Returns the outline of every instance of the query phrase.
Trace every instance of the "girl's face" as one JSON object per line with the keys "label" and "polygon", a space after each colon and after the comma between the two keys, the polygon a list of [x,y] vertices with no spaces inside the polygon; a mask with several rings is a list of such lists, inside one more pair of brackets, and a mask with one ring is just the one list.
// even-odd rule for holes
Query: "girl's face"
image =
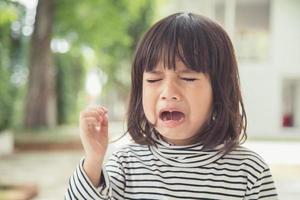
{"label": "girl's face", "polygon": [[144,72],[143,77],[143,107],[145,115],[148,121],[153,124],[156,130],[163,136],[165,140],[175,145],[184,145],[193,144],[194,138],[204,123],[210,118],[212,107],[213,95],[209,77],[203,73],[193,71],[187,68],[183,62],[177,60],[176,65],[176,70],[164,68],[163,63],[158,64],[154,70],[149,72]]}

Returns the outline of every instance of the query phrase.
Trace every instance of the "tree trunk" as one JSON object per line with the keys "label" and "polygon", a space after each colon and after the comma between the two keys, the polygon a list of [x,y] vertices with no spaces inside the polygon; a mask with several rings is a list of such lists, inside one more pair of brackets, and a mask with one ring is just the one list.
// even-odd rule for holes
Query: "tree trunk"
{"label": "tree trunk", "polygon": [[31,47],[30,68],[29,75],[27,99],[26,98],[25,117],[24,124],[26,128],[47,127],[54,127],[56,124],[56,101],[55,78],[55,69],[53,63],[53,58],[50,47],[52,31],[54,11],[55,10],[54,1],[56,0],[39,0],[37,8],[34,27],[34,31],[32,36]]}

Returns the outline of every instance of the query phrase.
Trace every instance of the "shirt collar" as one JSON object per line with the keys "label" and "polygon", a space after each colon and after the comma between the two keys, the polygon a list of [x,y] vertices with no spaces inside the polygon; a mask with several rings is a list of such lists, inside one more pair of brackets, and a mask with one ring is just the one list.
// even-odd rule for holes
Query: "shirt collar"
{"label": "shirt collar", "polygon": [[190,145],[179,146],[171,144],[162,139],[161,135],[158,133],[152,133],[152,137],[156,145],[150,145],[150,149],[154,155],[160,160],[170,165],[180,167],[197,167],[206,165],[213,162],[217,160],[222,156],[222,152],[220,151],[221,145],[213,149],[205,149],[201,143],[198,143]]}

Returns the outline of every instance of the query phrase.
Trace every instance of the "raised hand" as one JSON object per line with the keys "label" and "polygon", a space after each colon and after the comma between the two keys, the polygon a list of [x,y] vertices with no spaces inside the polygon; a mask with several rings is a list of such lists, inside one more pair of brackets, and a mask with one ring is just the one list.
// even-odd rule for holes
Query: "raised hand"
{"label": "raised hand", "polygon": [[80,135],[81,139],[85,152],[86,156],[84,164],[84,168],[87,174],[95,186],[99,183],[102,164],[103,162],[108,145],[108,120],[107,109],[102,106],[97,106],[99,107],[94,107],[88,108],[80,113],[79,123],[80,125]]}

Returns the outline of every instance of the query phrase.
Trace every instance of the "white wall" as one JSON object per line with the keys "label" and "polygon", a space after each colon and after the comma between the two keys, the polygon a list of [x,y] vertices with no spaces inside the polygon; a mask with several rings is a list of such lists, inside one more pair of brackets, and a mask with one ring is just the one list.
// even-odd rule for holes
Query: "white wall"
{"label": "white wall", "polygon": [[[272,66],[278,70],[279,74],[279,80],[281,85],[283,79],[300,79],[300,0],[274,0],[272,6],[272,18],[271,16],[272,32],[271,38],[272,44],[271,52],[272,58]],[[296,102],[297,106],[295,112],[295,122],[296,128],[295,132],[300,131],[299,120],[300,111],[299,106],[300,102]],[[298,88],[295,100],[299,99],[300,92]],[[291,130],[282,128],[278,131],[284,132],[288,132]]]}
{"label": "white wall", "polygon": [[281,124],[280,105],[280,85],[278,79],[278,72],[268,65],[248,65],[244,64],[239,66],[242,93],[246,110],[248,122],[248,126],[247,130],[249,135],[254,134],[270,134],[277,133],[280,128]]}
{"label": "white wall", "polygon": [[295,109],[294,124],[296,127],[300,127],[300,79],[298,79],[297,84],[295,98]]}
{"label": "white wall", "polygon": [[[283,129],[281,125],[282,123],[282,82],[284,78],[295,78],[300,77],[300,0],[273,0],[271,3],[271,35],[270,42],[271,46],[270,51],[270,61],[264,64],[253,65],[249,64],[240,64],[240,70],[242,89],[249,123],[248,130],[248,134],[281,134],[289,129]],[[296,112],[299,117],[299,108]],[[297,124],[299,123],[297,118]]]}
{"label": "white wall", "polygon": [[299,77],[300,73],[300,0],[274,0],[272,5],[271,20],[272,18],[271,25],[272,33],[271,37],[272,45],[271,51],[272,59],[272,65],[277,68],[279,68],[283,76],[295,76]]}

